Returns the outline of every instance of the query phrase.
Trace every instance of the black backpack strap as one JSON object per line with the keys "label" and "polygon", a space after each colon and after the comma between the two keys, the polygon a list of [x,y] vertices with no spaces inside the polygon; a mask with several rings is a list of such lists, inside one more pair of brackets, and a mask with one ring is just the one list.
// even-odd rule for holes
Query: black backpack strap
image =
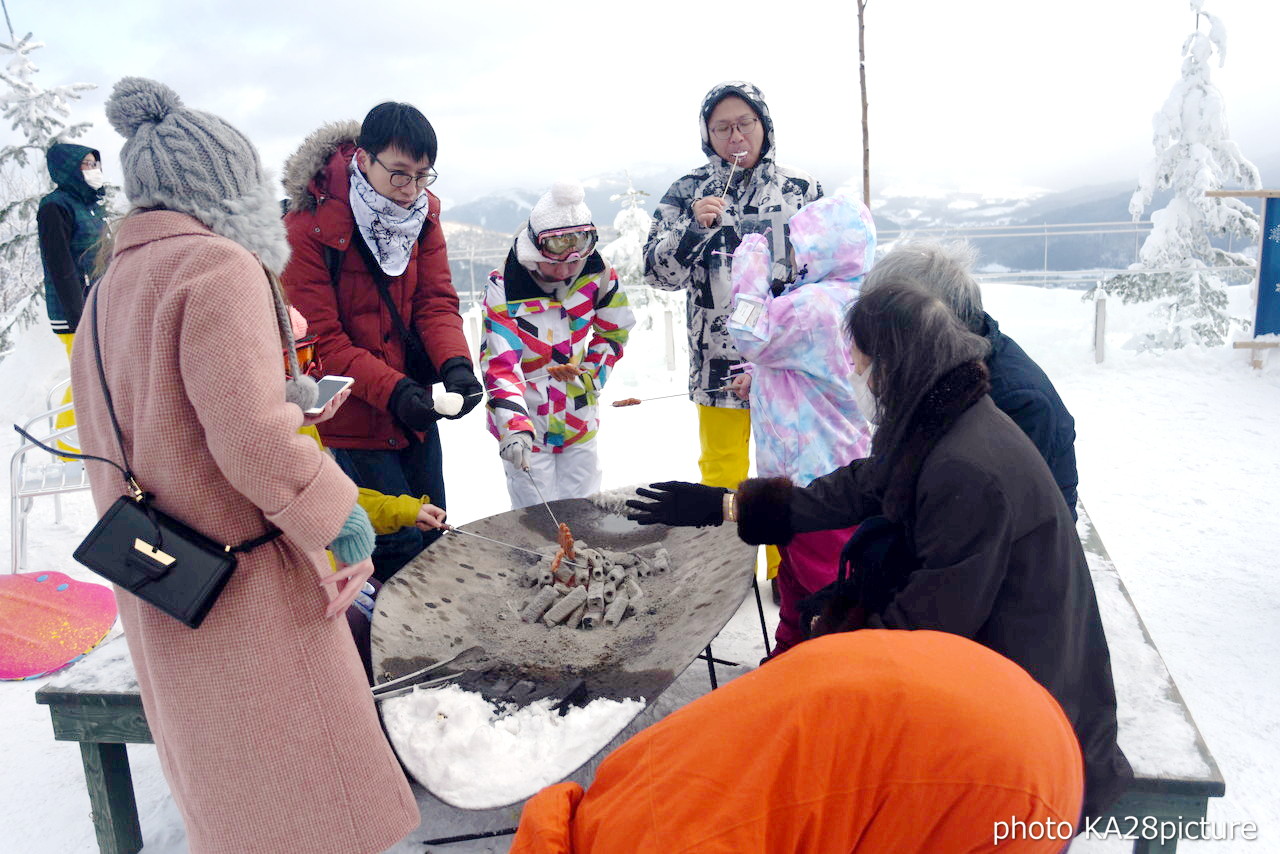
{"label": "black backpack strap", "polygon": [[339,250],[326,244],[323,248],[327,268],[329,273],[331,286],[336,290],[339,284],[341,273],[341,268],[345,254],[345,250]]}

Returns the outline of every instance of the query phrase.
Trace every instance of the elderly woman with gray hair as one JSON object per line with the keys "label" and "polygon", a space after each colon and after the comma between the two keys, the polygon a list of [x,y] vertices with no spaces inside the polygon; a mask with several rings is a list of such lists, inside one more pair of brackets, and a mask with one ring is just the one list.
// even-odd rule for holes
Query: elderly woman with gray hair
{"label": "elderly woman with gray hair", "polygon": [[986,339],[989,349],[984,359],[989,373],[990,395],[997,408],[1009,416],[1030,439],[1044,459],[1059,488],[1073,520],[1077,518],[1078,477],[1074,445],[1075,437],[1074,420],[1047,375],[1014,340],[1002,332],[996,320],[984,310],[980,287],[972,275],[977,251],[964,240],[944,243],[920,240],[900,242],[877,262],[865,281],[864,293],[886,283],[913,280],[942,300],[970,331]]}
{"label": "elderly woman with gray hair", "polygon": [[1117,744],[1116,702],[1106,641],[1088,568],[1072,519],[1042,458],[1029,440],[992,402],[986,365],[987,341],[964,328],[943,302],[913,281],[883,279],[876,288],[865,290],[845,315],[855,376],[870,389],[877,425],[870,456],[799,487],[782,478],[743,480],[737,492],[681,482],[656,483],[628,503],[637,522],[700,526],[736,522],[740,538],[751,544],[787,544],[796,533],[860,525],[842,553],[839,580],[809,602],[810,635],[869,628],[940,630],[971,638],[1019,663],[1057,699],[1075,729],[1086,763],[1085,815],[1098,815],[1118,796],[1133,773]]}
{"label": "elderly woman with gray hair", "polygon": [[[123,454],[159,509],[220,543],[258,544],[240,555],[235,571],[199,629],[190,628],[120,588],[115,592],[146,716],[192,852],[302,851],[350,854],[385,850],[419,824],[415,800],[382,730],[349,629],[339,616],[372,572],[373,532],[354,485],[299,427],[316,397],[314,385],[301,380],[283,298],[275,277],[289,255],[275,195],[250,140],[219,117],[187,108],[170,88],[154,81],[125,77],[106,102],[106,116],[126,140],[121,153],[125,190],[134,209],[117,227],[110,266],[91,294],[72,360],[80,438],[86,453],[118,462]],[[87,463],[94,500],[100,513],[126,492],[122,478],[104,462]],[[281,363],[282,345],[299,380],[286,382]],[[335,572],[323,553],[328,546],[343,566]]]}

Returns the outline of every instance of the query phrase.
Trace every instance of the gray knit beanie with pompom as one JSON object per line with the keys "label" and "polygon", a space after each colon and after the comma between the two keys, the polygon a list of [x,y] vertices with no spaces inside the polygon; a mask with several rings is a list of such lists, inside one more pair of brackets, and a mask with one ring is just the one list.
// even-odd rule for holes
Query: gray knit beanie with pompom
{"label": "gray knit beanie with pompom", "polygon": [[255,252],[266,266],[279,274],[288,260],[289,251],[278,200],[263,170],[256,147],[241,133],[216,115],[187,108],[173,89],[156,81],[138,77],[126,77],[117,82],[104,107],[109,122],[126,140],[121,152],[125,193],[135,207],[161,207],[191,215],[215,232]]}
{"label": "gray knit beanie with pompom", "polygon": [[[109,122],[126,140],[120,155],[125,192],[132,205],[141,208],[159,207],[193,216],[215,233],[232,240],[257,255],[265,267],[274,274],[280,273],[289,259],[289,248],[279,206],[254,146],[244,135],[216,115],[186,108],[177,94],[165,84],[139,77],[126,77],[117,82],[104,107]],[[308,410],[318,398],[316,383],[298,370],[290,322],[282,293],[273,276],[270,284],[281,336],[294,378],[286,382],[286,399]]]}

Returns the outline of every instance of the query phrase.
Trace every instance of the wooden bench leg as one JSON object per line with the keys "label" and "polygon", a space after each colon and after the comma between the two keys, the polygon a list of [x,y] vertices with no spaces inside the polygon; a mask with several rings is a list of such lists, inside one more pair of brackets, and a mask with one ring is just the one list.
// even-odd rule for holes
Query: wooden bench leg
{"label": "wooden bench leg", "polygon": [[142,837],[125,744],[80,742],[84,770],[100,854],[136,854],[143,846]]}

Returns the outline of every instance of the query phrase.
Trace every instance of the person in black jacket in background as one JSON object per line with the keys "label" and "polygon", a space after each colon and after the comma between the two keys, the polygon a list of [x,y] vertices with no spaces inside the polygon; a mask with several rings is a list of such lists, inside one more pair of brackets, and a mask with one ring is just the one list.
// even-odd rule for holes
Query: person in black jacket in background
{"label": "person in black jacket in background", "polygon": [[[98,247],[105,228],[106,212],[104,204],[105,191],[99,151],[84,145],[69,143],[53,143],[46,153],[46,164],[55,189],[41,199],[37,212],[37,233],[44,276],[46,311],[54,332],[66,348],[69,358],[87,292],[93,280]],[[61,429],[75,425],[74,410],[66,410],[57,417],[55,427]],[[72,401],[72,390],[68,388],[62,401],[63,405]],[[78,450],[59,440],[58,447],[70,451]]]}
{"label": "person in black jacket in background", "polygon": [[865,290],[845,315],[857,379],[867,383],[877,426],[870,455],[798,488],[785,479],[748,479],[736,491],[672,481],[638,491],[643,500],[628,501],[635,522],[701,526],[736,521],[740,538],[751,544],[786,544],[795,533],[861,525],[844,550],[853,577],[820,593],[809,634],[868,628],[940,630],[971,638],[1018,663],[1056,697],[1077,733],[1086,765],[1085,816],[1100,815],[1126,787],[1133,771],[1117,745],[1116,701],[1108,648],[1088,567],[1070,514],[1045,463],[1028,437],[992,402],[986,364],[989,343],[966,329],[943,302],[915,282],[882,280],[876,288]]}
{"label": "person in black jacket in background", "polygon": [[900,242],[876,263],[863,286],[864,294],[884,282],[910,280],[919,283],[949,306],[959,319],[972,332],[985,338],[991,347],[985,359],[990,376],[992,401],[1026,433],[1046,462],[1075,521],[1077,517],[1078,478],[1074,446],[1075,436],[1074,421],[1047,375],[1014,340],[1001,332],[995,319],[984,311],[980,288],[971,274],[977,252],[965,241],[943,243],[921,240]]}

